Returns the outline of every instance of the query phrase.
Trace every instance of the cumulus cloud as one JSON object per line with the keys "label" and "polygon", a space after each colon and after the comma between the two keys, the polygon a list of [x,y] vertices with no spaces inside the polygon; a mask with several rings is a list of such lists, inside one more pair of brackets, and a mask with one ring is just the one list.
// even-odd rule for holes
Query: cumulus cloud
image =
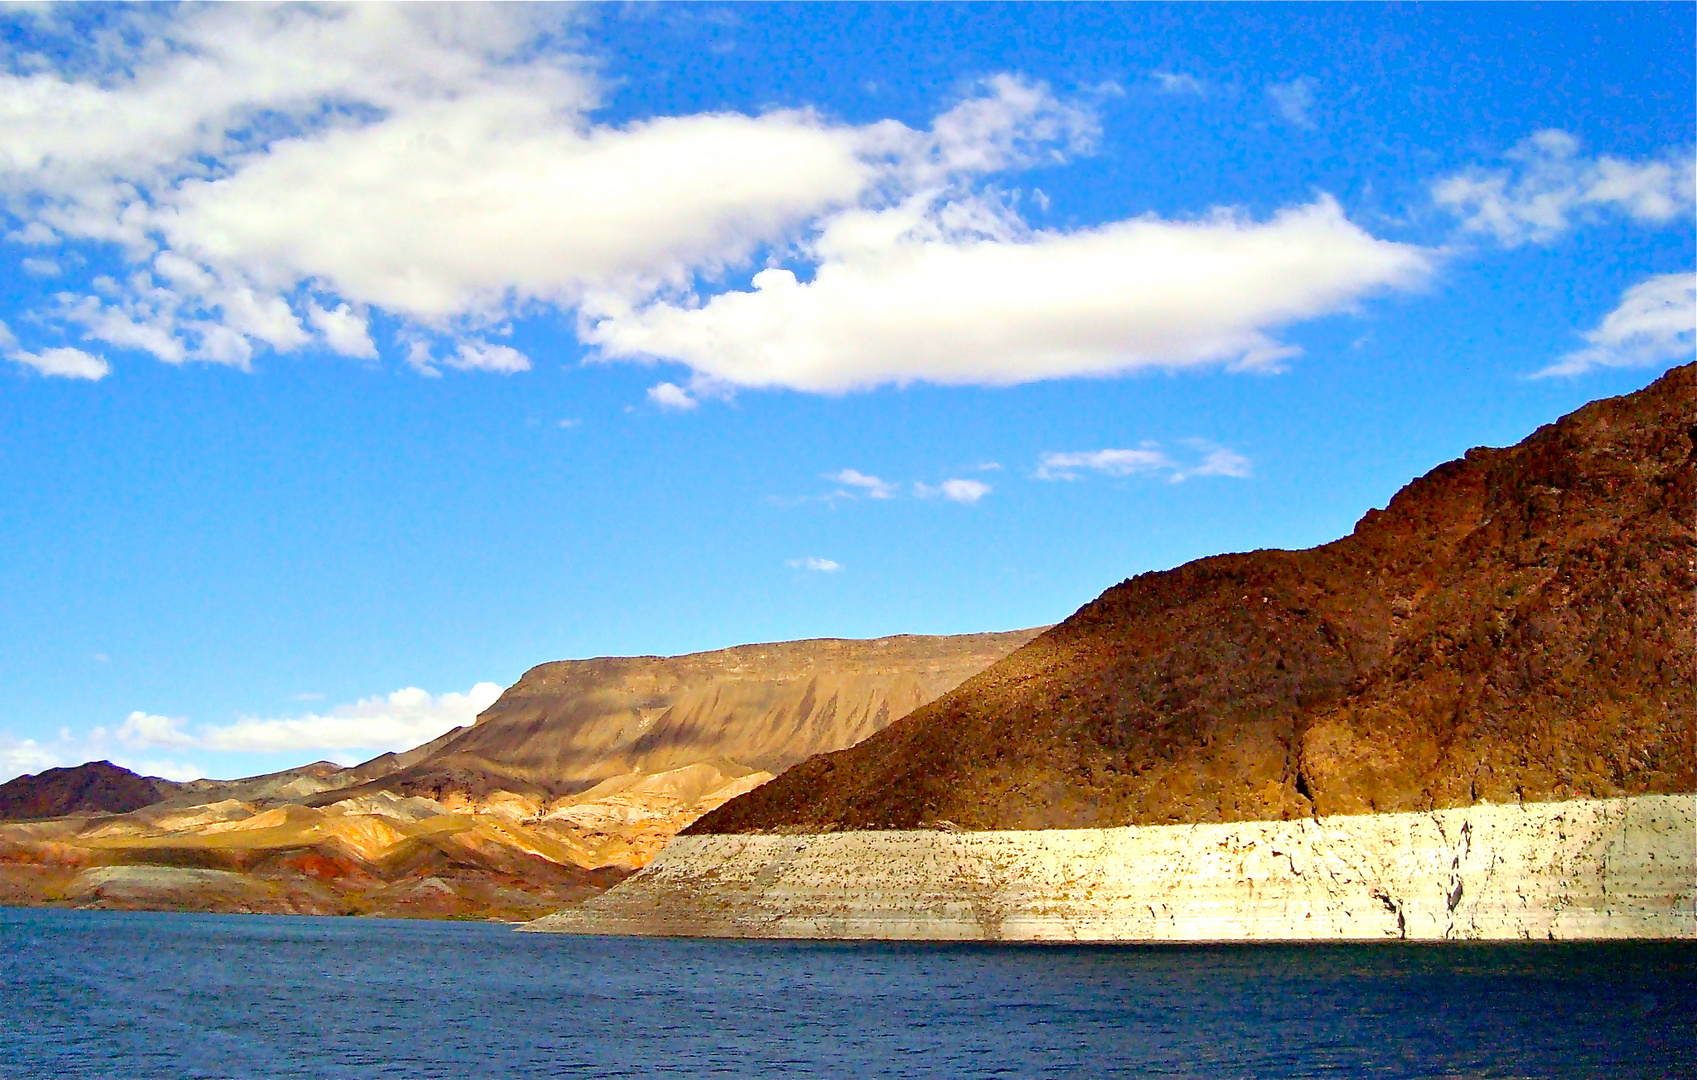
{"label": "cumulus cloud", "polygon": [[186,722],[181,719],[135,711],[128,716],[115,733],[119,742],[132,749],[151,748],[187,748],[197,746],[197,739],[186,730]]}
{"label": "cumulus cloud", "polygon": [[796,559],[787,560],[786,565],[791,568],[804,570],[809,572],[834,573],[842,569],[841,564],[833,560],[815,557],[807,557]]}
{"label": "cumulus cloud", "polygon": [[975,503],[992,491],[991,485],[977,480],[951,478],[934,487],[923,483],[914,483],[914,494],[921,498],[940,497],[949,501],[967,504]]}
{"label": "cumulus cloud", "polygon": [[[178,752],[267,753],[285,752],[347,760],[346,751],[359,751],[355,757],[410,749],[471,722],[500,696],[500,686],[483,681],[464,693],[433,695],[413,687],[324,711],[272,718],[242,718],[229,725],[192,724],[186,719],[133,710],[115,729],[96,727],[80,738],[63,729],[56,740],[18,739],[0,732],[0,782],[20,774],[104,759],[143,774],[184,781],[206,775],[198,764],[180,759]],[[167,751],[169,758],[154,757],[149,751]]]}
{"label": "cumulus cloud", "polygon": [[[26,224],[18,238],[116,244],[136,268],[117,303],[80,308],[91,336],[177,359],[246,363],[255,344],[287,352],[315,338],[354,356],[365,352],[351,313],[369,305],[432,326],[488,316],[530,299],[567,302],[580,289],[677,279],[780,237],[819,210],[854,200],[876,178],[899,127],[832,125],[805,111],[665,117],[612,129],[585,121],[597,95],[580,59],[548,45],[558,14],[515,8],[353,7],[127,9],[113,16],[121,32],[100,34],[100,47],[77,53],[76,12],[58,20],[74,59],[53,72],[15,51],[0,82],[0,196]],[[341,319],[314,318],[298,291],[309,284],[351,306]],[[514,370],[511,356],[453,354],[486,370]],[[168,349],[135,326],[153,327],[176,344]],[[214,331],[243,339],[245,351]]]}
{"label": "cumulus cloud", "polygon": [[850,211],[829,221],[817,245],[821,258],[810,282],[781,267],[755,274],[750,291],[728,291],[699,304],[660,301],[644,306],[604,306],[585,333],[608,356],[675,360],[733,385],[831,392],[914,382],[1008,385],[1055,378],[1212,364],[1265,367],[1293,353],[1269,335],[1277,327],[1347,307],[1375,290],[1413,285],[1427,274],[1431,261],[1422,249],[1375,239],[1348,221],[1335,201],[1325,197],[1262,222],[1224,211],[1194,222],[1143,218],[1069,233],[1030,232],[983,202],[911,202],[883,211]]}
{"label": "cumulus cloud", "polygon": [[851,468],[845,468],[836,473],[826,474],[824,478],[853,489],[870,499],[891,499],[899,489],[899,485]]}
{"label": "cumulus cloud", "polygon": [[259,752],[353,749],[375,752],[407,750],[471,722],[500,696],[501,687],[486,681],[475,685],[468,693],[447,693],[436,696],[412,687],[335,708],[328,712],[280,718],[243,718],[231,725],[202,727],[195,744],[214,751]]}
{"label": "cumulus cloud", "polygon": [[1668,151],[1656,159],[1631,161],[1609,156],[1590,157],[1581,153],[1578,140],[1563,131],[1545,130],[1532,135],[1504,155],[1507,166],[1495,170],[1475,169],[1441,179],[1431,189],[1435,202],[1458,217],[1466,230],[1489,235],[1505,246],[1551,242],[1578,224],[1614,215],[1649,224],[1663,224],[1692,215],[1697,169],[1691,150]]}
{"label": "cumulus cloud", "polygon": [[370,335],[367,318],[357,313],[345,302],[332,309],[327,309],[309,301],[307,308],[308,322],[323,336],[329,348],[342,355],[358,358],[374,359],[379,355],[376,346]]}
{"label": "cumulus cloud", "polygon": [[1187,462],[1177,459],[1155,442],[1147,441],[1134,449],[1113,448],[1078,452],[1055,452],[1043,454],[1033,476],[1042,480],[1077,480],[1086,472],[1119,477],[1139,475],[1163,475],[1172,482],[1181,482],[1192,477],[1211,476],[1246,478],[1252,475],[1252,464],[1248,458],[1238,452],[1200,440],[1188,440],[1185,444],[1193,453],[1194,460]]}
{"label": "cumulus cloud", "polygon": [[435,696],[413,687],[328,710],[278,718],[243,718],[230,725],[200,725],[192,732],[186,720],[132,711],[115,733],[118,742],[129,749],[196,749],[218,752],[308,752],[356,749],[375,753],[410,749],[470,722],[500,696],[501,687],[484,681],[465,693],[447,693]]}
{"label": "cumulus cloud", "polygon": [[695,409],[699,404],[684,388],[670,382],[663,382],[647,390],[648,399],[661,408],[676,411],[686,411]]}
{"label": "cumulus cloud", "polygon": [[[1033,231],[989,178],[1006,170],[1061,163],[1093,146],[1095,117],[1028,79],[993,76],[920,130],[895,121],[851,125],[802,109],[655,117],[612,126],[593,120],[599,87],[556,23],[574,16],[543,7],[349,6],[121,8],[97,17],[74,7],[41,20],[64,63],[0,44],[0,201],[18,220],[17,243],[103,246],[127,263],[123,275],[67,284],[49,315],[89,339],[166,360],[250,365],[256,355],[317,346],[350,356],[373,356],[372,322],[399,325],[398,350],[418,371],[524,372],[530,359],[485,337],[512,318],[548,307],[577,314],[580,337],[606,358],[681,362],[692,375],[655,393],[699,401],[701,385],[835,391],[918,381],[993,384],[1211,363],[1266,367],[1292,352],[1271,338],[1278,328],[1419,280],[1428,254],[1363,233],[1328,198],[1257,222],[1226,211],[1183,222],[1147,217],[1070,231]],[[748,288],[722,288],[763,263]]]}
{"label": "cumulus cloud", "polygon": [[9,359],[28,367],[45,376],[99,381],[112,372],[109,363],[102,358],[73,347],[55,347],[36,352],[14,350],[7,354]]}
{"label": "cumulus cloud", "polygon": [[1697,333],[1697,274],[1678,273],[1656,276],[1626,290],[1618,307],[1608,314],[1596,328],[1582,335],[1588,344],[1535,374],[1540,377],[1578,375],[1602,367],[1644,367],[1692,359]]}
{"label": "cumulus cloud", "polygon": [[32,739],[19,740],[9,735],[0,733],[0,783],[26,773],[35,773],[67,764],[63,757],[52,749]]}

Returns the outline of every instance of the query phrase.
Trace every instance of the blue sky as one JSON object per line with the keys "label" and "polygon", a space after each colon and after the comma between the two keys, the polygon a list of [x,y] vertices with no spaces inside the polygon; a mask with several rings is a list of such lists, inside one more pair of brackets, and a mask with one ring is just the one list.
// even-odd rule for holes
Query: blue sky
{"label": "blue sky", "polygon": [[1693,6],[1632,6],[761,6],[6,9],[0,95],[0,689],[0,775],[103,757],[168,776],[245,775],[324,757],[353,762],[462,724],[535,662],[593,655],[684,652],[758,640],[1006,629],[1056,621],[1122,578],[1217,552],[1332,540],[1409,479],[1477,444],[1506,445],[1586,401],[1635,389],[1693,355]]}

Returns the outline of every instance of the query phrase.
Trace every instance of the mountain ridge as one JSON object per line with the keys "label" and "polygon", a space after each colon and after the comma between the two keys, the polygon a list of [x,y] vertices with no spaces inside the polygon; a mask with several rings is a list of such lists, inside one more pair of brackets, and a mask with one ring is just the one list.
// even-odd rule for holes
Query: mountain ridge
{"label": "mountain ridge", "polygon": [[1314,548],[1219,555],[1125,580],[998,664],[854,747],[814,758],[696,821],[688,834],[922,827],[942,820],[969,829],[1028,829],[1275,819],[1323,814],[1417,810],[1490,802],[1684,792],[1695,788],[1692,673],[1694,449],[1697,365],[1683,365],[1635,394],[1593,402],[1505,449],[1477,448],[1404,486],[1383,510],[1369,510],[1348,536]]}

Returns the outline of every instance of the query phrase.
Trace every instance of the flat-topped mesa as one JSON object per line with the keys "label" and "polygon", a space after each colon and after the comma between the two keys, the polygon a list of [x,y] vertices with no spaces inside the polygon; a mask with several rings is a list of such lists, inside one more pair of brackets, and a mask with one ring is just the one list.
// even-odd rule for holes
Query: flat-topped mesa
{"label": "flat-topped mesa", "polygon": [[1697,791],[1692,658],[1694,641],[1697,365],[1683,365],[1636,394],[1594,402],[1507,449],[1477,449],[1411,483],[1343,539],[1312,549],[1217,556],[1125,581],[1000,663],[854,747],[814,758],[698,820],[687,834],[909,829],[946,822],[977,831],[1270,820],[1580,798],[1602,799]]}
{"label": "flat-topped mesa", "polygon": [[866,640],[822,639],[748,645],[675,657],[614,657],[547,663],[530,669],[469,727],[445,737],[421,760],[372,782],[389,791],[437,797],[458,793],[477,798],[499,790],[550,797],[575,794],[616,776],[657,774],[705,762],[727,763],[751,772],[777,773],[815,754],[851,745],[954,687],[1038,635],[1042,629],[945,636],[905,635]]}

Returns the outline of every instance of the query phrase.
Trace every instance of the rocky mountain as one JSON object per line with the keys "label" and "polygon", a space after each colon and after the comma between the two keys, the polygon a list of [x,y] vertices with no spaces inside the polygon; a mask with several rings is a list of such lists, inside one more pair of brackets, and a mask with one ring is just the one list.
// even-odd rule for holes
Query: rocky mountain
{"label": "rocky mountain", "polygon": [[21,776],[0,785],[0,821],[52,817],[81,812],[125,813],[155,803],[180,791],[180,785],[157,777],[145,777],[103,760],[72,767],[48,769],[39,774]]}
{"label": "rocky mountain", "polygon": [[1002,662],[852,748],[815,757],[697,821],[690,833],[910,828],[949,822],[968,829],[1018,829],[1253,820],[1697,790],[1694,677],[1697,366],[1682,366],[1636,394],[1594,402],[1507,449],[1476,449],[1414,481],[1342,539],[1310,550],[1221,555],[1124,581]]}

